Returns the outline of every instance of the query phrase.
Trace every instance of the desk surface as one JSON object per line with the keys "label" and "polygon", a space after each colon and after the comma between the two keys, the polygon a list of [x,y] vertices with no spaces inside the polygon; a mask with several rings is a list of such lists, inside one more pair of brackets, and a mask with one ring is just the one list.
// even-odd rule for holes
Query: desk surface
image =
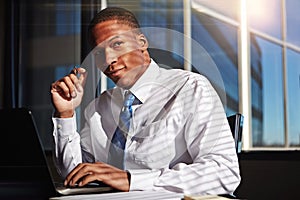
{"label": "desk surface", "polygon": [[183,199],[184,195],[182,194],[168,192],[160,191],[133,191],[131,192],[119,192],[111,193],[93,194],[75,195],[56,197],[50,198],[50,200],[82,200],[87,199],[92,200],[96,199],[99,200],[103,199],[108,200],[114,200],[118,199],[127,200],[135,200],[133,199],[140,200],[179,200]]}
{"label": "desk surface", "polygon": [[118,199],[127,200],[159,200],[224,200],[228,199],[228,198],[220,196],[210,195],[206,196],[186,195],[179,193],[174,193],[163,191],[134,191],[130,192],[119,192],[111,193],[93,194],[75,195],[56,197],[51,198],[48,200],[82,200],[86,199],[91,200],[99,200],[103,199],[108,200],[114,200]]}

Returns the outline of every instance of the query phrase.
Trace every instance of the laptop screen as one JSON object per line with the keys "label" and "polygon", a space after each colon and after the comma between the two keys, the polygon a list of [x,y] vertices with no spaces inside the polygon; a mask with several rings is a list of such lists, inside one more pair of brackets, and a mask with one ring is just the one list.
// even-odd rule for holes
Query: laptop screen
{"label": "laptop screen", "polygon": [[4,109],[0,110],[0,119],[2,126],[2,130],[0,134],[1,139],[2,143],[0,146],[0,166],[38,166],[45,165],[45,159],[41,144],[39,140],[38,134],[36,133],[36,129],[32,114],[28,109],[22,108],[15,108],[13,109]]}
{"label": "laptop screen", "polygon": [[0,109],[0,119],[2,127],[0,134],[1,141],[0,150],[0,197],[6,198],[11,197],[15,197],[13,199],[29,197],[49,197],[55,195],[56,193],[48,167],[45,155],[39,137],[31,111],[25,108],[15,108],[11,109]]}

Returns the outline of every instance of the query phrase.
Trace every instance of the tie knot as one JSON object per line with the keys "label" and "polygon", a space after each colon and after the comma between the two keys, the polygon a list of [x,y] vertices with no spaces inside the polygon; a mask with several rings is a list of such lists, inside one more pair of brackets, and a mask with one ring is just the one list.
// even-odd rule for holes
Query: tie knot
{"label": "tie knot", "polygon": [[124,102],[123,105],[125,107],[130,107],[133,103],[135,99],[135,97],[130,91],[126,91],[125,96]]}

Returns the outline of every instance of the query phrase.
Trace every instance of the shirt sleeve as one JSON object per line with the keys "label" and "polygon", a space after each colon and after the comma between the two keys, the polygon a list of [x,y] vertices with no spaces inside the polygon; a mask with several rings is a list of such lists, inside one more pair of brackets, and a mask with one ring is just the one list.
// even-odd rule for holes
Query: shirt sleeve
{"label": "shirt sleeve", "polygon": [[187,150],[192,159],[192,163],[186,163],[182,162],[178,163],[171,168],[166,168],[155,171],[153,170],[141,172],[128,170],[132,173],[131,180],[131,190],[142,188],[146,189],[151,188],[152,183],[152,190],[164,190],[189,194],[199,194],[203,195],[210,194],[232,194],[240,183],[239,165],[234,142],[221,101],[208,81],[204,81],[204,87],[202,84],[201,89],[196,88],[199,86],[193,86],[195,92],[191,94],[192,98],[187,101],[191,104],[184,110],[193,110],[187,120],[184,131]]}
{"label": "shirt sleeve", "polygon": [[131,169],[127,170],[130,172],[131,179],[130,180],[130,191],[143,190],[152,190],[154,184],[157,179],[160,175],[161,174],[161,170],[157,170],[153,169],[152,170],[148,169]]}
{"label": "shirt sleeve", "polygon": [[82,162],[82,157],[80,143],[80,137],[76,130],[77,129],[76,124],[76,114],[71,118],[52,118],[53,124],[54,125],[53,130],[53,135],[55,148],[54,157],[56,166],[59,173],[64,179],[72,169]]}

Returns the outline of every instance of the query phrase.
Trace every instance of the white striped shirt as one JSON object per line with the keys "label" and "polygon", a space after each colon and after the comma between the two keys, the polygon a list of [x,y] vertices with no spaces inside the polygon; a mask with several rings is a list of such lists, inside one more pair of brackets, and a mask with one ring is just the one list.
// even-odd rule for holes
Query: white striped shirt
{"label": "white striped shirt", "polygon": [[[152,60],[150,66],[130,90],[142,103],[133,107],[133,115],[125,149],[125,169],[131,173],[131,181],[130,190],[165,190],[189,194],[222,194],[233,193],[240,182],[239,166],[233,139],[222,104],[217,94],[207,79],[199,74],[177,69],[168,70],[161,68]],[[68,119],[61,119],[53,118],[54,128],[55,153],[57,164],[62,176],[66,176],[79,162],[107,162],[110,142],[116,128],[123,99],[123,90],[119,88],[114,88],[103,93],[89,104],[85,110],[85,126],[78,134],[76,128],[76,117]]]}

